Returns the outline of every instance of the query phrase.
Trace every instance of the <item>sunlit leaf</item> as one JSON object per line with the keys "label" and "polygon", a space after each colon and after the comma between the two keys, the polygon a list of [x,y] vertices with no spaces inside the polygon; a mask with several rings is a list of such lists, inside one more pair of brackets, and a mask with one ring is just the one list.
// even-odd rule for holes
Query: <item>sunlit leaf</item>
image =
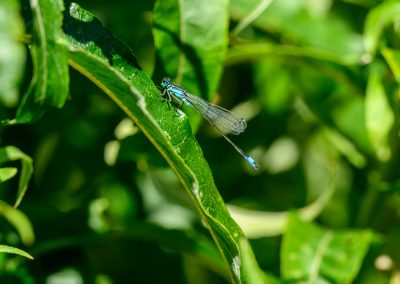
{"label": "sunlit leaf", "polygon": [[22,242],[26,245],[32,245],[35,239],[32,225],[31,223],[24,213],[17,209],[0,200],[0,216],[3,216],[17,231],[20,237]]}
{"label": "sunlit leaf", "polygon": [[0,168],[0,183],[1,183],[10,179],[16,175],[18,171],[16,168],[11,168],[7,167],[9,168]]}
{"label": "sunlit leaf", "polygon": [[237,257],[237,260],[241,259],[242,262],[241,265],[246,273],[246,281],[243,283],[255,283],[253,284],[260,283],[258,284],[267,283],[272,284],[276,283],[274,278],[264,275],[260,270],[256,264],[254,260],[254,256],[252,252],[252,250],[249,243],[246,239],[243,238],[240,242],[241,249],[240,249],[243,253],[241,257],[242,258]]}
{"label": "sunlit leaf", "polygon": [[19,2],[15,0],[4,0],[0,2],[0,102],[9,107],[14,107],[18,100],[19,85],[24,67],[25,59],[25,50],[23,44],[20,42],[24,31],[23,26],[19,12]]}
{"label": "sunlit leaf", "polygon": [[394,123],[394,114],[391,108],[385,91],[380,73],[376,68],[371,68],[367,87],[365,103],[366,113],[366,125],[370,140],[375,150],[376,155],[380,160],[385,161],[389,159],[391,154],[388,144],[388,135]]}
{"label": "sunlit leaf", "polygon": [[399,81],[400,83],[400,50],[399,50],[384,48],[383,50],[382,48],[382,53],[385,59],[394,75],[398,83]]}
{"label": "sunlit leaf", "polygon": [[0,245],[0,253],[4,253],[15,254],[25,257],[32,260],[34,259],[31,255],[24,251],[20,249],[13,247],[5,245]]}
{"label": "sunlit leaf", "polygon": [[[230,216],[214,184],[210,170],[200,148],[192,134],[189,122],[184,116],[177,117],[175,111],[167,106],[160,97],[160,92],[138,65],[132,52],[121,42],[111,35],[94,16],[73,3],[65,14],[64,29],[69,41],[70,62],[72,66],[99,86],[129,116],[159,151],[175,172],[194,202],[197,208],[207,224],[213,237],[229,265],[232,278],[235,283],[246,282],[248,276],[241,263],[242,252],[239,242],[244,240],[243,233]],[[253,257],[247,263],[252,263],[256,270],[257,265]],[[248,255],[252,255],[252,251],[246,247]]]}
{"label": "sunlit leaf", "polygon": [[30,0],[33,16],[33,29],[32,42],[30,48],[34,68],[32,81],[24,96],[22,103],[19,107],[15,122],[20,123],[26,123],[37,119],[43,114],[45,110],[51,107],[61,108],[64,104],[69,93],[69,77],[67,59],[67,50],[64,41],[64,35],[61,28],[62,24],[62,10],[64,9],[62,0]]}
{"label": "sunlit leaf", "polygon": [[364,42],[365,48],[368,53],[373,56],[377,50],[381,35],[386,26],[393,22],[397,18],[400,13],[400,2],[396,0],[391,0],[389,1],[383,1],[382,3],[371,10],[369,12],[366,19],[364,29]]}
{"label": "sunlit leaf", "polygon": [[339,231],[337,232],[323,229],[311,223],[302,222],[295,214],[292,214],[287,225],[287,232],[284,237],[281,252],[281,272],[284,279],[288,281],[303,281],[309,283],[351,283],[354,279],[360,269],[364,258],[368,250],[373,237],[372,233],[366,230]]}
{"label": "sunlit leaf", "polygon": [[33,172],[33,168],[32,161],[31,157],[30,157],[17,148],[13,146],[8,146],[0,149],[0,163],[3,163],[11,161],[21,160],[22,165],[20,175],[18,187],[18,191],[16,201],[14,207],[18,207],[24,196],[28,187],[28,184]]}

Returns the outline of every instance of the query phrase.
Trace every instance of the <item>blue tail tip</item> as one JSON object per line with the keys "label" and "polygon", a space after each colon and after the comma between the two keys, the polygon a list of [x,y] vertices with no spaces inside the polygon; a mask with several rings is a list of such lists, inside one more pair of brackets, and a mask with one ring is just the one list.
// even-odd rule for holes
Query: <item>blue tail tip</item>
{"label": "blue tail tip", "polygon": [[256,161],[255,163],[255,161],[252,157],[248,156],[247,155],[246,159],[251,166],[256,170],[258,171],[260,167]]}

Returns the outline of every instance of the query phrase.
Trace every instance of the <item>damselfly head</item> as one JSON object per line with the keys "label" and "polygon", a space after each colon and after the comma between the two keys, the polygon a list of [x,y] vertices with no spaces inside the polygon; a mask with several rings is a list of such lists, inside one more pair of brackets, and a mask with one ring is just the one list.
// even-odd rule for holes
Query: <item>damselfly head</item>
{"label": "damselfly head", "polygon": [[161,86],[164,88],[168,87],[169,84],[170,86],[171,80],[171,79],[167,77],[164,77],[161,83]]}

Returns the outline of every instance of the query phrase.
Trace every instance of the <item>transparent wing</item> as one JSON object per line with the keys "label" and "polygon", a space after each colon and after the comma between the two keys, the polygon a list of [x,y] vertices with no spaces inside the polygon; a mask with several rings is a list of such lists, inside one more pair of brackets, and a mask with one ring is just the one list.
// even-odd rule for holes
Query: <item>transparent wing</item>
{"label": "transparent wing", "polygon": [[241,133],[246,129],[247,125],[246,121],[232,112],[226,109],[210,103],[200,98],[189,93],[184,93],[183,96],[201,115],[214,126],[220,130],[224,134],[231,133],[237,135]]}

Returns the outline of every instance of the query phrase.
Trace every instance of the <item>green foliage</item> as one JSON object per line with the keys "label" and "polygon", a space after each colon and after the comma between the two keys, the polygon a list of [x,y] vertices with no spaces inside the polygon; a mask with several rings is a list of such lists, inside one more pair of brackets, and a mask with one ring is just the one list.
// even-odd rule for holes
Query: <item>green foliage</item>
{"label": "green foliage", "polygon": [[[398,14],[399,1],[350,1],[230,0],[203,1],[183,0],[133,1],[82,1],[75,3],[60,0],[0,1],[0,215],[4,221],[0,226],[0,277],[2,283],[22,282],[127,283],[213,283],[397,283],[400,258],[399,233],[399,106],[400,58]],[[233,139],[259,162],[261,169],[257,173],[208,125],[201,126],[201,117],[186,106],[179,110],[163,99],[157,86],[165,75],[189,92],[234,110],[248,121],[247,132]]]}
{"label": "green foliage", "polygon": [[[0,148],[0,164],[6,163],[12,161],[21,160],[22,167],[21,168],[19,181],[17,199],[13,207],[0,199],[0,215],[7,220],[9,224],[13,226],[18,233],[22,243],[26,245],[31,245],[34,241],[34,235],[31,223],[24,213],[15,208],[19,205],[26,192],[33,169],[32,163],[32,159],[17,148],[9,145],[8,147]],[[0,170],[0,184],[14,177],[18,172],[17,168],[11,167],[2,167]],[[0,245],[0,252],[20,255],[32,259],[34,258],[23,250],[13,247],[5,245]]]}
{"label": "green foliage", "polygon": [[323,283],[327,282],[342,283],[350,283],[358,273],[361,266],[361,262],[366,254],[372,238],[372,234],[367,231],[355,231],[335,232],[322,229],[313,224],[303,222],[296,216],[292,214],[288,221],[286,233],[283,239],[281,254],[281,270],[283,278],[289,280],[298,280],[305,279],[312,283]]}
{"label": "green foliage", "polygon": [[23,25],[22,20],[19,14],[19,6],[17,0],[5,0],[0,6],[0,14],[2,15],[0,19],[0,38],[2,39],[0,42],[0,101],[4,106],[12,107],[16,105],[18,100],[18,87],[22,76],[25,60],[25,52],[23,44],[17,41],[18,37],[23,34]]}
{"label": "green foliage", "polygon": [[33,71],[31,83],[24,96],[18,110],[15,122],[20,123],[25,123],[39,118],[43,113],[46,107],[56,107],[61,108],[64,104],[69,92],[69,78],[67,62],[67,50],[63,43],[64,37],[60,28],[62,24],[62,16],[63,4],[62,0],[49,0],[35,1],[30,1],[33,16],[32,21],[33,27],[32,31],[30,48],[33,65]]}
{"label": "green foliage", "polygon": [[[18,188],[17,199],[14,206],[18,207],[27,190],[29,181],[32,175],[33,171],[32,158],[27,155],[17,148],[12,146],[7,146],[9,147],[0,148],[0,163],[4,163],[9,161],[13,161],[20,160],[22,165]],[[8,168],[3,168],[3,170],[11,170]],[[7,177],[4,181],[8,179]]]}

